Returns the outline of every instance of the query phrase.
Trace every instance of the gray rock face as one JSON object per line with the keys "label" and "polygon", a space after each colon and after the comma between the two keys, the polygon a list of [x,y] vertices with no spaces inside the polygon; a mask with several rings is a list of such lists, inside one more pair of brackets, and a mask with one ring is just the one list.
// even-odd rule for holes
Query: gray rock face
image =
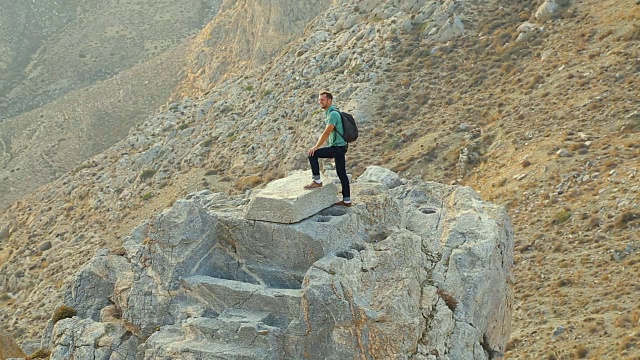
{"label": "gray rock face", "polygon": [[[370,358],[406,358],[416,351],[427,322],[422,314],[421,303],[423,295],[423,285],[428,278],[426,255],[421,251],[421,238],[404,229],[379,242],[365,245],[363,251],[352,250],[317,261],[307,274],[307,285],[304,289],[303,300],[303,312],[307,314],[305,319],[306,335],[300,337],[300,343],[304,344],[305,350],[318,355],[317,358],[330,358],[341,359],[365,357]],[[435,306],[435,300],[424,305]],[[330,339],[319,343],[318,339]]]}
{"label": "gray rock face", "polygon": [[74,308],[79,316],[83,318],[89,318],[99,322],[100,318],[100,311],[107,306],[112,304],[110,297],[113,293],[115,284],[120,276],[131,271],[130,266],[126,259],[121,256],[110,255],[96,257],[79,271],[77,278],[82,282],[76,282],[74,287],[67,292],[65,298],[65,303]]}
{"label": "gray rock face", "polygon": [[[484,202],[469,188],[414,181],[390,188],[381,182],[357,181],[351,189],[358,202],[353,208],[329,207],[296,224],[284,224],[244,219],[245,205],[222,207],[220,201],[224,196],[207,192],[194,193],[149,221],[143,222],[125,241],[126,254],[98,256],[79,272],[65,300],[76,307],[79,316],[59,321],[52,330],[52,359],[75,357],[166,359],[296,359],[300,358],[321,359],[374,358],[379,359],[490,359],[503,352],[510,332],[511,308],[513,300],[511,272],[513,252],[513,234],[508,216],[502,208]],[[385,169],[377,169],[387,177],[398,176]]]}
{"label": "gray rock face", "polygon": [[390,190],[398,186],[402,185],[402,181],[398,175],[392,171],[388,169],[377,166],[369,166],[362,175],[358,178],[358,182],[379,182],[385,184]]}
{"label": "gray rock face", "polygon": [[55,345],[52,350],[50,359],[67,359],[71,358],[82,359],[134,360],[139,339],[130,335],[122,324],[118,323],[106,323],[96,322],[90,319],[81,319],[77,317],[60,320],[54,327],[54,340]]}

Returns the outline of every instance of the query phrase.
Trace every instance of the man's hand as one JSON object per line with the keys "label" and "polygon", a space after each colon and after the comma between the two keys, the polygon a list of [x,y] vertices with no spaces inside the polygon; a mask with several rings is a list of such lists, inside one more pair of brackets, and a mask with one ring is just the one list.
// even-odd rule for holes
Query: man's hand
{"label": "man's hand", "polygon": [[309,156],[313,156],[313,155],[317,149],[318,150],[324,143],[328,138],[330,134],[333,130],[335,126],[331,124],[327,124],[324,131],[321,135],[318,141],[314,147],[310,148],[307,152]]}

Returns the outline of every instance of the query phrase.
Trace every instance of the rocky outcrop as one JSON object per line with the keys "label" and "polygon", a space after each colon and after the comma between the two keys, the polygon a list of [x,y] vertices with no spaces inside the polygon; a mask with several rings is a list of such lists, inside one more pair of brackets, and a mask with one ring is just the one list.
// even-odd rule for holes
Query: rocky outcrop
{"label": "rocky outcrop", "polygon": [[[513,233],[505,209],[483,202],[471,189],[413,180],[389,189],[383,181],[390,179],[389,172],[372,168],[366,181],[353,183],[354,208],[329,207],[299,222],[288,224],[244,219],[244,206],[224,206],[223,195],[206,191],[195,193],[142,224],[125,239],[122,251],[102,251],[77,274],[64,302],[77,310],[77,317],[58,321],[45,336],[45,345],[52,347],[52,359],[98,355],[118,359],[222,358],[247,359],[346,359],[350,358],[443,359],[491,359],[503,352],[510,332],[511,308],[513,299],[511,271],[513,251]],[[295,176],[279,181],[297,181]]]}

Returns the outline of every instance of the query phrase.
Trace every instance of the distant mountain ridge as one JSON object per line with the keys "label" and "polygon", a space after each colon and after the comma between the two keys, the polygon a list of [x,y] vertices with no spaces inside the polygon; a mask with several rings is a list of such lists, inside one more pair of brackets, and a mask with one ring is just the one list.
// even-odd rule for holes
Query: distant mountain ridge
{"label": "distant mountain ridge", "polygon": [[[293,37],[301,33],[309,18],[315,14],[316,9],[307,3],[299,9],[289,6],[296,1],[283,1],[281,6],[272,2],[224,1],[220,0],[175,2],[170,1],[123,4],[118,1],[89,3],[70,0],[46,9],[50,14],[65,10],[59,28],[44,33],[36,28],[28,30],[38,35],[31,54],[20,57],[12,53],[13,49],[0,49],[0,59],[9,59],[0,69],[10,89],[0,100],[2,119],[0,123],[0,208],[12,203],[39,186],[57,178],[124,137],[132,126],[142,121],[173,95],[187,88],[197,72],[203,84],[212,84],[231,73],[264,63]],[[48,17],[32,9],[33,5],[21,4],[2,13],[2,18],[8,20],[13,13],[21,14],[16,19],[30,23],[48,22]],[[13,39],[10,27],[3,28],[0,38]],[[197,32],[201,34],[187,45],[185,40]],[[264,35],[272,39],[261,43],[258,39]],[[216,19],[203,29],[204,22]]]}
{"label": "distant mountain ridge", "polygon": [[36,2],[12,2],[0,15],[4,26],[0,27],[0,43],[8,44],[0,48],[0,79],[4,79],[0,88],[0,112],[7,118],[32,110],[68,93],[109,78],[174,47],[196,33],[216,14],[220,1],[215,0],[207,1],[186,0],[179,3],[165,0],[150,2],[123,2],[116,0],[103,1],[87,0],[60,0]]}

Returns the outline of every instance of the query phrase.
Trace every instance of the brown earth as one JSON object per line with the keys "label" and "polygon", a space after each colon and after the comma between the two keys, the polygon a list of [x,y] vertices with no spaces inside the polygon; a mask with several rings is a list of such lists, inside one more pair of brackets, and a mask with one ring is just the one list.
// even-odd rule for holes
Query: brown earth
{"label": "brown earth", "polygon": [[4,360],[10,358],[14,358],[27,356],[25,354],[12,337],[0,331],[0,360]]}

